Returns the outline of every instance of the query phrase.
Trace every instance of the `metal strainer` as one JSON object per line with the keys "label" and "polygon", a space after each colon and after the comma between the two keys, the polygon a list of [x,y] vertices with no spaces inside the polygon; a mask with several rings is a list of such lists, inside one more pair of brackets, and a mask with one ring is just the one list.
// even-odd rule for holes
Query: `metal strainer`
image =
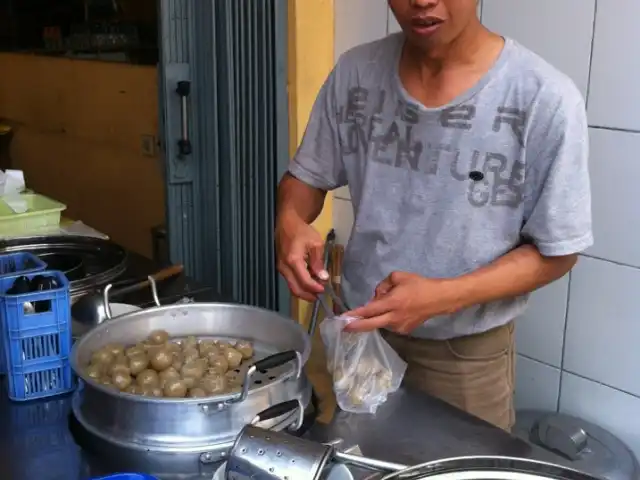
{"label": "metal strainer", "polygon": [[299,439],[287,434],[262,429],[248,424],[241,432],[229,454],[226,469],[226,479],[234,480],[320,480],[332,456],[333,448],[331,446]]}
{"label": "metal strainer", "polygon": [[227,478],[231,480],[317,480],[331,478],[330,473],[336,462],[384,472],[391,472],[408,468],[403,465],[337,451],[333,444],[324,444],[292,436],[284,432],[276,432],[263,429],[249,424],[241,431],[229,453],[226,469]]}

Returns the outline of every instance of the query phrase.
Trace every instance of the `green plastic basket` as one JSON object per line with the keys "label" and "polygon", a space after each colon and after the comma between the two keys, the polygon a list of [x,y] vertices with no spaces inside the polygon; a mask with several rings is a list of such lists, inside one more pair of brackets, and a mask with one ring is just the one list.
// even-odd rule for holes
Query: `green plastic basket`
{"label": "green plastic basket", "polygon": [[26,193],[19,197],[27,202],[27,211],[24,213],[15,213],[4,200],[0,199],[0,236],[13,236],[36,231],[46,228],[54,227],[60,225],[61,213],[67,208],[66,205],[39,194]]}

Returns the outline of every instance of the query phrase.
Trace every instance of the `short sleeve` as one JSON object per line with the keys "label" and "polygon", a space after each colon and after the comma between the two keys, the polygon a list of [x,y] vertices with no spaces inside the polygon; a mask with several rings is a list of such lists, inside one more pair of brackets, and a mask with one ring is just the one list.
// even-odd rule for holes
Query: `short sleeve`
{"label": "short sleeve", "polygon": [[525,216],[522,234],[525,239],[536,245],[542,255],[549,256],[563,256],[582,252],[593,244],[590,182],[588,166],[589,149],[588,128],[585,106],[580,94],[560,97],[556,102],[549,102],[548,106],[540,105],[538,109],[546,113],[548,119],[534,124],[531,128],[527,141],[526,154],[526,182],[529,190],[525,198]]}
{"label": "short sleeve", "polygon": [[340,139],[337,122],[337,113],[336,81],[337,71],[335,68],[323,85],[314,103],[308,123],[300,145],[289,165],[289,173],[301,181],[311,186],[327,191],[332,190],[347,184],[346,174],[341,153]]}

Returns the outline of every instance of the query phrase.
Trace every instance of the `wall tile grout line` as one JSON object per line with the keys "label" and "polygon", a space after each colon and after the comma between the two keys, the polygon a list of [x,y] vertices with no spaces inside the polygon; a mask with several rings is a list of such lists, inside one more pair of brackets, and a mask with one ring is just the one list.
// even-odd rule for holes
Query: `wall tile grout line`
{"label": "wall tile grout line", "polygon": [[558,388],[558,396],[556,404],[556,412],[560,411],[561,400],[562,394],[563,378],[562,374],[564,370],[565,354],[566,345],[567,341],[567,335],[569,315],[569,309],[571,294],[571,285],[572,281],[573,271],[570,271],[568,280],[566,301],[565,305],[563,334],[562,343],[560,365],[560,376]]}
{"label": "wall tile grout line", "polygon": [[544,361],[535,358],[530,356],[516,351],[517,355],[518,355],[528,360],[535,362],[544,366],[549,367],[555,370],[560,371],[562,370],[558,367]]}
{"label": "wall tile grout line", "polygon": [[581,253],[580,256],[587,258],[598,260],[611,263],[620,266],[635,269],[640,269],[640,266],[633,265],[618,261],[608,259],[590,254]]}
{"label": "wall tile grout line", "polygon": [[617,127],[611,127],[596,125],[589,125],[589,128],[600,130],[610,131],[624,133],[631,133],[636,134],[640,133],[640,130],[629,129]]}
{"label": "wall tile grout line", "polygon": [[552,369],[560,373],[560,386],[562,382],[562,374],[566,373],[599,385],[605,387],[609,388],[623,394],[631,396],[640,399],[640,395],[631,392],[620,388],[586,376],[567,369],[562,368],[558,368],[558,367],[525,354],[518,352],[516,352],[518,356],[523,357],[523,358],[536,363]]}
{"label": "wall tile grout line", "polygon": [[581,374],[579,374],[570,370],[562,370],[561,373],[567,373],[571,375],[575,376],[579,378],[599,385],[614,390],[618,392],[632,397],[638,399],[640,399],[639,395],[603,382],[598,380],[587,377]]}
{"label": "wall tile grout line", "polygon": [[588,110],[589,97],[591,84],[591,80],[593,67],[593,57],[595,40],[596,32],[596,27],[598,4],[598,0],[594,0],[594,11],[592,29],[590,50],[586,90],[585,95],[585,106]]}

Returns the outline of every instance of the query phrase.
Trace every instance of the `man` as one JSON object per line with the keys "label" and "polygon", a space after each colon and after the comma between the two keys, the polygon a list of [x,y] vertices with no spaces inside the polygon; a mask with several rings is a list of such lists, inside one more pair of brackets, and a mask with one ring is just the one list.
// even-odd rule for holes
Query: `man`
{"label": "man", "polygon": [[276,235],[280,270],[295,295],[311,301],[328,277],[322,266],[322,239],[310,224],[321,211],[326,192],[348,184],[356,217],[343,264],[343,290],[353,315],[361,318],[349,326],[353,331],[384,329],[387,340],[409,364],[406,379],[421,389],[507,430],[513,425],[514,353],[513,321],[524,312],[528,293],[565,275],[576,264],[577,254],[592,244],[587,126],[584,101],[571,81],[529,50],[484,28],[476,15],[476,0],[388,0],[403,32],[353,49],[342,56],[318,95],[304,138],[280,186]]}

